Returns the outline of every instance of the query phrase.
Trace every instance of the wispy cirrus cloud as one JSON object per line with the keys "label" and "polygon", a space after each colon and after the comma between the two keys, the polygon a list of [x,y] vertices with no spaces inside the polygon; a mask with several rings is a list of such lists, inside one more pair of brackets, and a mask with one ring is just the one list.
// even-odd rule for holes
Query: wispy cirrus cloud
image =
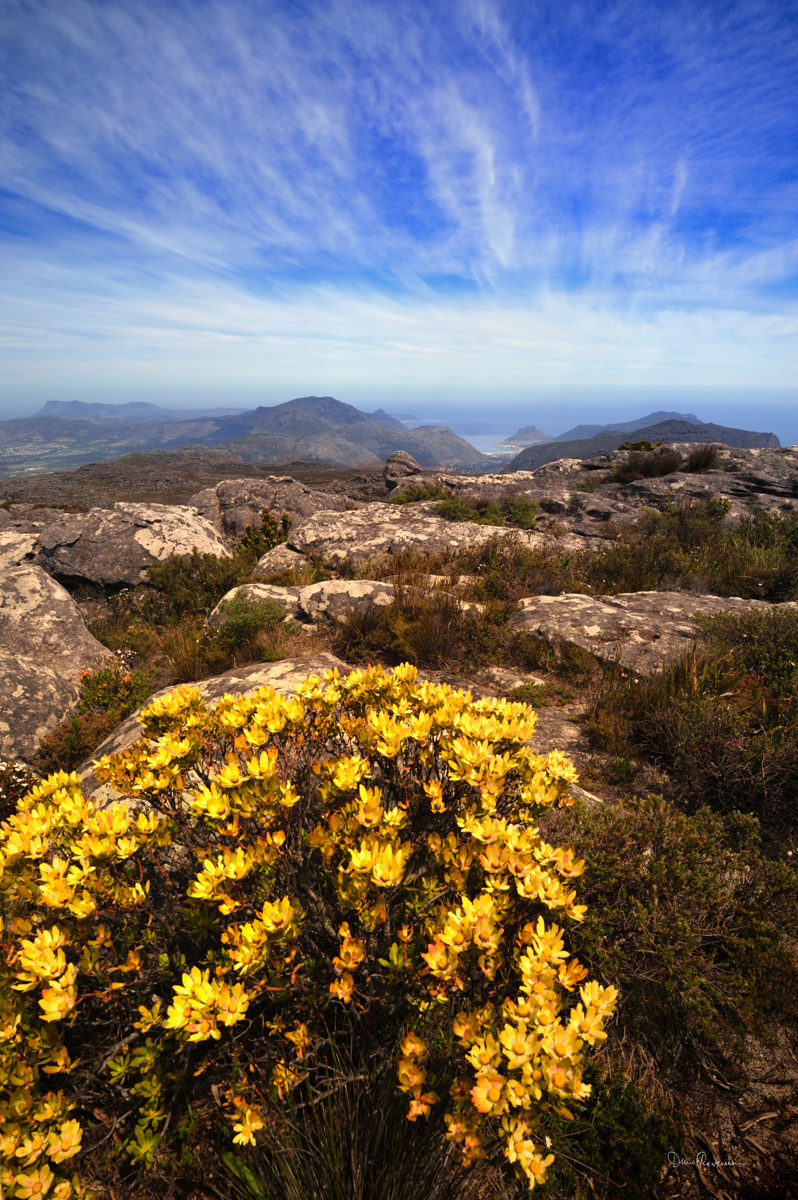
{"label": "wispy cirrus cloud", "polygon": [[115,379],[113,363],[134,358],[142,373],[193,376],[197,364],[290,379],[291,365],[339,380],[387,370],[418,380],[480,369],[501,382],[533,373],[543,377],[769,380],[781,384],[792,376],[798,240],[794,95],[798,23],[789,8],[758,0],[653,3],[495,0],[411,0],[403,6],[335,0],[277,4],[251,0],[70,0],[7,0],[2,12],[2,68],[8,85],[0,114],[5,280],[0,286],[7,387],[50,368],[73,381],[90,369]]}

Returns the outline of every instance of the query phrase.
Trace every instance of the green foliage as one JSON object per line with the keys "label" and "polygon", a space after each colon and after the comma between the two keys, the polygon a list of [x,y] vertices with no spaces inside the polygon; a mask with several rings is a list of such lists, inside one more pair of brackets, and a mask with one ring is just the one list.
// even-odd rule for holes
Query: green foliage
{"label": "green foliage", "polygon": [[587,1072],[594,1094],[569,1128],[553,1130],[552,1146],[556,1156],[545,1194],[548,1200],[571,1200],[580,1194],[586,1177],[599,1187],[593,1194],[607,1196],[622,1195],[629,1200],[648,1200],[656,1194],[663,1166],[670,1151],[687,1157],[685,1129],[672,1107],[610,1054],[590,1063]]}
{"label": "green foliage", "polygon": [[395,495],[389,496],[387,502],[393,504],[402,505],[429,500],[444,500],[450,496],[450,492],[437,481],[434,485],[429,483],[412,485]]}
{"label": "green foliage", "polygon": [[280,544],[285,543],[292,523],[287,513],[283,512],[279,522],[267,509],[263,509],[260,514],[261,520],[260,528],[256,529],[248,524],[244,534],[236,547],[236,554],[240,557],[248,558],[253,565],[266,553]]}
{"label": "green foliage", "polygon": [[683,466],[684,460],[681,454],[677,451],[663,451],[653,452],[649,450],[632,450],[625,462],[616,468],[612,477],[615,482],[629,483],[640,479],[662,477],[680,470]]}
{"label": "green foliage", "polygon": [[[468,1165],[496,1147],[533,1182],[543,1182],[551,1157],[533,1140],[540,1118],[567,1114],[589,1094],[580,1081],[588,1048],[602,1043],[617,993],[591,980],[565,947],[563,923],[583,918],[571,883],[582,871],[568,848],[542,843],[536,826],[542,812],[567,801],[574,768],[557,752],[538,757],[529,747],[535,719],[527,708],[420,682],[407,664],[389,675],[378,670],[307,680],[290,699],[263,688],[248,698],[227,696],[209,713],[195,688],[154,699],[141,715],[142,739],[97,765],[98,779],[119,791],[123,801],[106,808],[83,796],[76,776],[61,772],[35,786],[0,830],[0,1028],[0,1122],[13,1169],[3,1168],[4,1195],[23,1200],[34,1172],[63,1199],[85,1193],[72,1173],[81,1153],[116,1130],[122,1156],[104,1164],[103,1184],[116,1186],[127,1161],[142,1176],[182,1159],[193,1114],[202,1111],[207,1137],[254,1146],[284,1099],[304,1079],[313,1087],[336,1048],[355,1048],[355,1071],[394,1064],[410,1122],[431,1116]],[[42,1137],[25,1143],[34,1125]]]}
{"label": "green foliage", "polygon": [[104,666],[94,671],[81,671],[80,676],[81,692],[77,707],[80,713],[115,713],[121,721],[142,704],[152,693],[151,673],[131,667],[128,656],[121,652],[105,661]]}
{"label": "green foliage", "polygon": [[689,454],[683,469],[689,473],[701,473],[719,468],[722,462],[719,448],[713,444],[697,445]]}
{"label": "green foliage", "polygon": [[234,654],[251,645],[258,632],[281,624],[285,621],[286,613],[279,605],[268,599],[254,599],[238,592],[223,604],[220,611],[223,621],[218,631],[218,636],[221,643],[230,653]]}
{"label": "green foliage", "polygon": [[249,576],[254,561],[251,554],[234,554],[230,559],[195,550],[188,556],[173,555],[162,562],[152,564],[147,570],[147,579],[150,587],[143,598],[140,611],[144,619],[152,624],[179,624],[188,618],[208,615],[228,591],[237,586]]}
{"label": "green foliage", "polygon": [[557,707],[571,703],[577,698],[573,687],[561,682],[547,681],[539,684],[527,683],[517,686],[509,694],[507,699],[528,704],[535,710],[548,707]]}
{"label": "green foliage", "polygon": [[689,811],[706,804],[721,812],[739,810],[757,815],[767,844],[775,850],[796,841],[798,825],[794,799],[798,780],[798,611],[779,609],[720,614],[700,620],[706,638],[697,652],[667,666],[662,673],[639,679],[624,671],[608,670],[592,704],[588,724],[598,745],[615,754],[647,759],[668,772],[673,796]]}
{"label": "green foliage", "polygon": [[646,510],[634,526],[614,530],[615,540],[602,550],[563,554],[555,545],[531,548],[508,536],[462,551],[457,559],[462,571],[479,576],[472,593],[474,599],[495,598],[511,601],[525,596],[578,592],[604,594],[685,587],[719,594],[779,601],[798,596],[798,520],[797,516],[758,512],[743,520],[737,529],[724,528],[729,502],[711,500],[670,505],[662,512]]}
{"label": "green foliage", "polygon": [[407,660],[418,666],[435,669],[474,670],[496,661],[505,655],[508,638],[504,627],[508,613],[507,607],[500,604],[487,605],[485,611],[465,607],[459,597],[450,592],[425,585],[406,589],[395,582],[395,602],[385,606],[372,605],[353,613],[337,628],[334,637],[334,649],[349,661],[363,663],[378,660],[394,664]]}
{"label": "green foliage", "polygon": [[798,968],[790,945],[798,930],[798,877],[793,868],[769,860],[762,854],[758,821],[740,814],[722,816],[703,808],[690,817],[657,796],[615,808],[569,813],[555,822],[556,836],[572,839],[588,863],[582,885],[589,911],[575,938],[579,953],[593,969],[619,986],[622,998],[618,1015],[621,1033],[652,1056],[662,1080],[691,1076],[708,1055],[719,1061],[732,1046],[740,1052],[742,1036],[749,1030],[762,1034],[765,1014],[775,1009],[798,1016]]}
{"label": "green foliage", "polygon": [[436,513],[445,519],[457,522],[467,521],[479,524],[500,526],[509,525],[524,529],[532,529],[536,523],[537,504],[527,496],[509,493],[498,502],[478,497],[449,496],[436,506]]}
{"label": "green foliage", "polygon": [[69,771],[80,765],[122,721],[144,702],[153,693],[151,672],[133,668],[130,664],[131,654],[121,651],[107,659],[104,665],[95,671],[84,670],[79,674],[80,694],[76,712],[66,718],[42,740],[37,750],[37,765],[43,774],[63,770]]}

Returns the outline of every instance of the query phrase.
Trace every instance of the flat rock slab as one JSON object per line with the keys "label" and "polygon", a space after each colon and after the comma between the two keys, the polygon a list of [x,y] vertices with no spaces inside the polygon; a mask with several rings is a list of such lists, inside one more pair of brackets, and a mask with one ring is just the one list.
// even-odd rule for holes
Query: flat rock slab
{"label": "flat rock slab", "polygon": [[86,513],[65,515],[41,531],[36,563],[53,576],[64,581],[84,581],[101,586],[134,586],[143,581],[148,567],[173,555],[188,555],[194,550],[229,558],[230,552],[214,527],[193,508],[153,504],[117,503],[112,510],[93,509]]}
{"label": "flat rock slab", "polygon": [[495,528],[466,523],[454,523],[408,506],[374,503],[358,511],[342,513],[320,512],[307,519],[289,533],[288,546],[307,555],[321,555],[332,562],[357,561],[394,554],[398,551],[410,548],[433,553],[482,543],[496,534]]}
{"label": "flat rock slab", "polygon": [[557,596],[530,597],[521,601],[521,610],[511,617],[509,624],[514,631],[566,641],[588,650],[601,660],[614,661],[645,674],[659,670],[665,662],[689,650],[699,633],[692,619],[697,615],[728,611],[739,612],[796,606],[794,604],[774,606],[762,601],[675,592],[651,591],[596,597],[568,593]]}
{"label": "flat rock slab", "polygon": [[79,689],[76,682],[42,664],[34,658],[0,649],[0,754],[3,758],[31,761],[39,744],[73,709],[79,696]]}
{"label": "flat rock slab", "polygon": [[0,648],[8,654],[26,656],[71,682],[76,681],[79,670],[94,668],[108,657],[109,651],[86,630],[79,607],[65,589],[40,568],[31,564],[9,568],[0,574]]}
{"label": "flat rock slab", "polygon": [[0,533],[0,573],[11,567],[18,566],[32,558],[37,540],[37,533],[25,533],[5,528]]}
{"label": "flat rock slab", "polygon": [[195,495],[188,503],[212,523],[230,546],[244,537],[248,524],[258,530],[261,525],[261,512],[265,509],[278,519],[285,512],[294,524],[320,510],[345,511],[349,502],[346,496],[314,490],[288,476],[269,476],[262,479],[247,478],[226,480]]}
{"label": "flat rock slab", "polygon": [[[311,675],[320,676],[328,669],[336,668],[341,675],[348,675],[354,669],[330,653],[324,652],[310,657],[286,659],[276,663],[258,664],[233,669],[220,675],[184,686],[197,688],[208,706],[212,706],[226,695],[250,695],[262,686],[270,686],[283,695],[295,695],[298,685]],[[86,795],[91,795],[106,805],[119,797],[110,785],[99,785],[92,763],[107,754],[118,753],[137,741],[142,734],[138,718],[141,708],[122,723],[97,749],[91,757],[78,771]],[[156,696],[168,695],[182,685],[174,684],[157,692]]]}
{"label": "flat rock slab", "polygon": [[[553,542],[542,533],[522,531],[508,527],[449,521],[434,514],[435,501],[405,505],[371,503],[355,512],[339,513],[319,512],[290,531],[288,547],[309,556],[321,556],[335,563],[347,561],[354,562],[389,556],[406,549],[435,553],[480,545],[497,537],[513,536],[526,546],[548,546]],[[570,537],[567,532],[557,536],[556,545],[564,550],[580,547],[583,540]]]}

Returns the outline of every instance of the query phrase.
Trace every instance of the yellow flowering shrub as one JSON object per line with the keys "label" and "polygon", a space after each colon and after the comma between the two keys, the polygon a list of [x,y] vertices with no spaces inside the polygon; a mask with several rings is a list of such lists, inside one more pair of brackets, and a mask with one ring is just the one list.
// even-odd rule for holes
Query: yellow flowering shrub
{"label": "yellow flowering shrub", "polygon": [[142,736],[130,749],[100,761],[97,774],[123,797],[105,809],[82,794],[76,775],[56,774],[32,789],[0,831],[0,894],[3,952],[0,968],[0,1119],[4,1197],[86,1195],[74,1172],[82,1146],[97,1134],[95,1112],[114,1115],[128,1156],[146,1168],[174,1116],[213,1090],[237,1144],[256,1144],[271,1098],[293,1089],[331,1042],[354,1031],[362,1054],[393,1054],[410,1121],[442,1111],[445,1134],[471,1163],[498,1143],[531,1186],[544,1181],[551,1159],[536,1142],[536,1124],[547,1109],[565,1116],[590,1093],[581,1076],[584,1050],[603,1041],[616,990],[598,985],[567,951],[564,925],[584,916],[572,883],[584,869],[570,849],[546,844],[534,823],[552,805],[568,804],[574,768],[560,752],[534,753],[534,713],[524,704],[472,697],[419,679],[408,664],[387,673],[378,668],[308,679],[291,699],[264,688],[246,698],[227,696],[209,712],[196,689],[184,688],[151,702],[141,715]]}

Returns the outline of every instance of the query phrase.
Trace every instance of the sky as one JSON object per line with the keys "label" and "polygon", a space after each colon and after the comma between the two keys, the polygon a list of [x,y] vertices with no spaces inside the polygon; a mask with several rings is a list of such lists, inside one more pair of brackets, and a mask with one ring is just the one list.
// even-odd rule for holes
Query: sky
{"label": "sky", "polygon": [[798,428],[798,0],[80,0],[2,0],[0,30],[0,416],[33,412],[48,398],[251,406],[313,393],[426,416],[516,406],[556,432],[569,418],[600,421],[670,406],[716,421],[735,396],[751,427]]}

